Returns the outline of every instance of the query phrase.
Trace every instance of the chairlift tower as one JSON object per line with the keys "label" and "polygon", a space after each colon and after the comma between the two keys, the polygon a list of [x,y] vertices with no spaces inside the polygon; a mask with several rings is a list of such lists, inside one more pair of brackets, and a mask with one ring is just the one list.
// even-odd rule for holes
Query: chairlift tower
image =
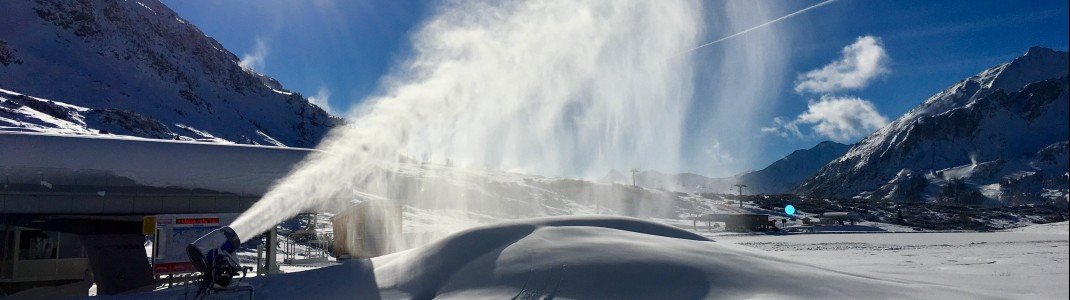
{"label": "chairlift tower", "polygon": [[739,206],[740,208],[744,207],[742,205],[743,200],[742,195],[742,189],[746,187],[748,187],[747,186],[741,183],[733,185],[736,187],[737,187],[739,195]]}

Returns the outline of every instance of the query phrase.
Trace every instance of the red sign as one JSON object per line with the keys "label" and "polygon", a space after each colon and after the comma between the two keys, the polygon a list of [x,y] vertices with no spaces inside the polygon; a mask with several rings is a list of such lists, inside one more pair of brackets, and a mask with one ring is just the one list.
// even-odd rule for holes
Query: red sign
{"label": "red sign", "polygon": [[219,218],[180,218],[175,220],[175,224],[181,224],[185,225],[194,224],[219,224]]}
{"label": "red sign", "polygon": [[153,265],[154,273],[158,274],[190,273],[195,272],[192,264],[188,262],[180,262],[176,263],[158,263]]}

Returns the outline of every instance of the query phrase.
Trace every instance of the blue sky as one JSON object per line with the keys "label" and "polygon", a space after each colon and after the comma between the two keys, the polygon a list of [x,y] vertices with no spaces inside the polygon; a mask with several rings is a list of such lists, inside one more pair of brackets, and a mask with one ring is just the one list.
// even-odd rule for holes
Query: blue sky
{"label": "blue sky", "polygon": [[[828,138],[851,144],[874,128],[865,122],[852,124],[858,132],[818,130],[824,113],[850,107],[853,115],[861,114],[890,121],[954,82],[1022,54],[1032,45],[1067,51],[1069,28],[1067,1],[888,1],[840,0],[729,40],[696,50],[696,92],[688,119],[681,159],[680,171],[719,176],[762,167],[796,149],[807,148]],[[380,77],[410,55],[409,35],[433,12],[437,1],[381,0],[332,1],[238,0],[185,1],[163,0],[169,6],[240,57],[251,58],[257,70],[279,80],[287,88],[321,100],[326,99],[334,111],[343,111],[376,91]],[[735,108],[714,83],[729,80],[723,72],[712,71],[723,67],[717,58],[733,52],[734,46],[750,42],[772,43],[776,49],[764,49],[754,60],[775,63],[763,77],[763,92],[758,103],[745,108],[745,121],[727,118]],[[799,89],[804,75],[845,58],[843,48],[855,44],[857,49],[880,52],[879,69],[862,75],[862,84],[849,88]],[[815,4],[821,1],[760,1],[748,3],[761,8],[764,13],[733,12],[754,26]],[[722,1],[705,1],[704,14],[708,20],[701,39],[712,41],[739,31],[723,25]],[[788,123],[800,129],[798,133],[789,130]]]}

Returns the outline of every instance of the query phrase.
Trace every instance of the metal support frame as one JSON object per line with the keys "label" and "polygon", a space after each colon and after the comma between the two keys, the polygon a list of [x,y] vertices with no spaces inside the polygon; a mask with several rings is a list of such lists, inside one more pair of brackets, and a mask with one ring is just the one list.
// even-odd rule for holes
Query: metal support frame
{"label": "metal support frame", "polygon": [[266,234],[266,239],[265,252],[266,256],[265,271],[266,274],[276,274],[281,273],[277,260],[277,249],[279,244],[277,227],[273,226]]}

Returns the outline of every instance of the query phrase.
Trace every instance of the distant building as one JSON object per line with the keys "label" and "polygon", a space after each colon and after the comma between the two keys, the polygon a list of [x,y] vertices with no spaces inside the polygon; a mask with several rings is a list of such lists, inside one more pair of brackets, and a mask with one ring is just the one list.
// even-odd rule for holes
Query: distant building
{"label": "distant building", "polygon": [[820,220],[821,224],[835,225],[836,224],[841,225],[845,225],[849,223],[851,225],[855,225],[855,223],[861,219],[857,213],[853,212],[826,212],[821,215]]}
{"label": "distant building", "polygon": [[712,222],[720,222],[725,224],[725,231],[742,232],[750,232],[767,231],[775,229],[775,222],[771,222],[768,214],[708,214],[697,217],[691,219],[696,222],[701,221],[709,223]]}

